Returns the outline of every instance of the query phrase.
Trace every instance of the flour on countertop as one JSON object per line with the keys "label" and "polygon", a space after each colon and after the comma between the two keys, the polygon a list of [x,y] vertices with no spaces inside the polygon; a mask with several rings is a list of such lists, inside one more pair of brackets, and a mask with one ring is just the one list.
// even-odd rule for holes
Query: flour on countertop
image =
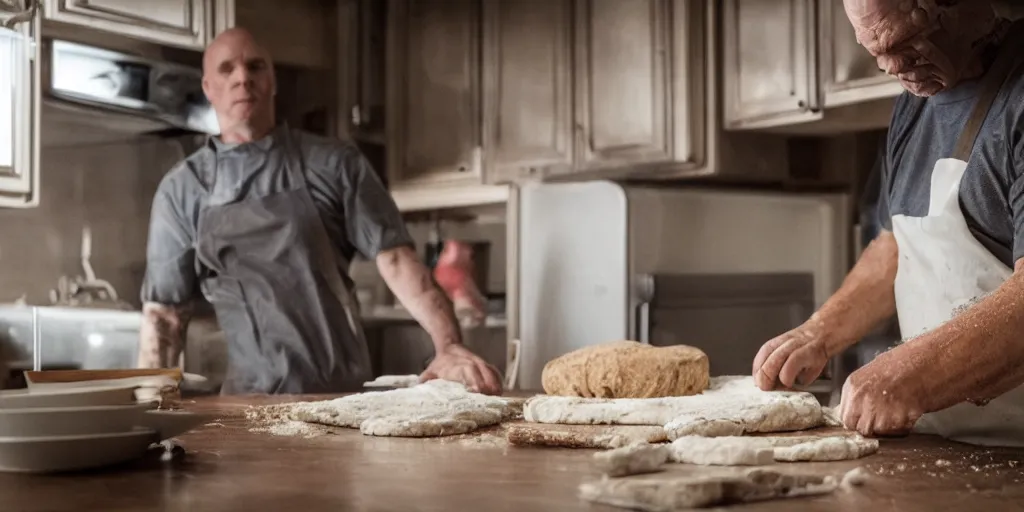
{"label": "flour on countertop", "polygon": [[273,422],[249,429],[250,432],[267,433],[277,436],[296,437],[312,438],[330,434],[332,433],[328,428],[321,426],[293,420],[278,420],[278,422]]}
{"label": "flour on countertop", "polygon": [[689,396],[645,399],[602,399],[550,396],[536,396],[526,401],[522,414],[527,421],[543,423],[576,424],[653,425],[664,426],[671,440],[688,435],[719,436],[741,435],[745,433],[805,430],[823,425],[825,420],[821,405],[812,394],[804,392],[776,391],[766,392],[756,387],[751,376],[725,376],[712,378],[709,389],[702,394]]}
{"label": "flour on countertop", "polygon": [[279,418],[316,424],[359,429],[364,435],[410,437],[430,437],[463,434],[515,417],[518,409],[516,400],[490,396],[470,392],[462,384],[440,380],[432,380],[412,387],[385,391],[366,392],[331,400],[273,405],[261,407],[249,414],[250,418]]}

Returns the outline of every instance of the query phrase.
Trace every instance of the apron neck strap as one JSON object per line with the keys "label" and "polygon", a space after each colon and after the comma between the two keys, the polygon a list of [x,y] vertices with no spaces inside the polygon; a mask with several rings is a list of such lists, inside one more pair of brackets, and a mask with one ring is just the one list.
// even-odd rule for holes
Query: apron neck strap
{"label": "apron neck strap", "polygon": [[982,88],[968,120],[961,132],[955,147],[952,157],[965,162],[969,161],[975,142],[986,119],[987,115],[1005,80],[1018,65],[1019,48],[1024,37],[1024,25],[1018,21],[1012,25],[1001,44],[997,56],[982,80]]}

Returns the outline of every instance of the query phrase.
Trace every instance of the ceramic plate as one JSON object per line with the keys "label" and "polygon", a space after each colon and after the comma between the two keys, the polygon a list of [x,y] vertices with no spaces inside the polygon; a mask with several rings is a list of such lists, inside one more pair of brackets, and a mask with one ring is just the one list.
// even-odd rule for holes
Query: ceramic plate
{"label": "ceramic plate", "polygon": [[110,386],[95,387],[54,388],[45,390],[18,389],[0,391],[0,409],[16,409],[45,407],[49,408],[58,407],[106,406],[121,405],[136,405],[135,386],[114,387]]}
{"label": "ceramic plate", "polygon": [[58,436],[21,438],[0,437],[0,471],[15,472],[61,472],[96,468],[126,462],[144,456],[149,446],[157,440],[157,434],[153,431],[145,429],[138,429],[128,432],[72,436]]}
{"label": "ceramic plate", "polygon": [[185,433],[197,427],[210,422],[215,419],[212,415],[183,411],[148,410],[144,412],[138,420],[137,426],[152,430],[158,433],[159,441],[175,437]]}
{"label": "ceramic plate", "polygon": [[153,407],[152,403],[120,406],[62,407],[52,408],[42,407],[18,409],[0,408],[0,437],[29,437],[52,436],[83,435],[124,432],[131,431],[134,427],[145,426],[144,414]]}

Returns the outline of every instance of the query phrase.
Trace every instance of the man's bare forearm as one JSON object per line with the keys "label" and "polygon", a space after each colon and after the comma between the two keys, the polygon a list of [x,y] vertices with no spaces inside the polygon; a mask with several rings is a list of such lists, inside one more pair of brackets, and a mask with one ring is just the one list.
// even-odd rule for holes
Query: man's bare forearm
{"label": "man's bare forearm", "polygon": [[177,365],[185,345],[187,327],[192,313],[191,304],[179,305],[167,305],[150,302],[146,302],[143,307],[143,320],[141,329],[138,362],[138,368],[169,368]]}
{"label": "man's bare forearm", "polygon": [[1024,265],[1018,263],[1016,272],[992,294],[944,324],[890,351],[903,363],[902,371],[908,382],[918,382],[920,395],[926,397],[925,412],[935,412],[966,401],[982,404],[1024,383],[1024,344],[1021,337],[1024,332],[1024,303],[1020,299],[1024,294]]}
{"label": "man's bare forearm", "polygon": [[451,302],[434,281],[429,270],[418,258],[414,250],[406,246],[382,252],[376,259],[377,266],[383,279],[401,303],[432,338],[436,352],[449,345],[461,343],[461,331]]}
{"label": "man's bare forearm", "polygon": [[807,328],[815,330],[824,340],[828,357],[836,355],[866,336],[883,321],[895,314],[894,284],[898,262],[898,251],[895,238],[891,232],[885,230],[867,246],[861,256],[840,287],[807,322]]}

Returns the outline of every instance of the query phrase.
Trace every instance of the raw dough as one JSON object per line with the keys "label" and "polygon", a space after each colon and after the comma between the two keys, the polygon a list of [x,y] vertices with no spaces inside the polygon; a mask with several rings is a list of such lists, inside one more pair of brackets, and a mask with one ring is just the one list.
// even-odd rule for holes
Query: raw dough
{"label": "raw dough", "polygon": [[746,466],[768,465],[774,462],[772,445],[767,439],[751,437],[712,437],[686,436],[677,439],[670,444],[670,459],[675,462],[703,465]]}
{"label": "raw dough", "polygon": [[598,467],[604,474],[613,477],[619,477],[660,471],[663,464],[669,460],[670,450],[667,445],[655,445],[644,443],[638,443],[632,445],[597,453],[593,456]]}
{"label": "raw dough", "polygon": [[363,434],[378,436],[425,437],[461,434],[499,423],[516,415],[515,400],[507,399],[469,392],[462,384],[441,380],[432,380],[412,387],[386,391],[367,392],[326,401],[304,402],[267,406],[249,415],[265,418],[274,416],[311,423],[360,429]]}
{"label": "raw dough", "polygon": [[792,446],[776,448],[774,452],[774,460],[786,462],[821,462],[857,459],[877,452],[880,443],[875,439],[867,439],[859,435],[854,436],[830,436]]}
{"label": "raw dough", "polygon": [[549,361],[542,370],[542,385],[548,395],[600,398],[648,398],[695,395],[705,390],[709,383],[709,363],[706,354],[697,348],[681,345],[658,347],[633,341],[618,341],[582,348]]}
{"label": "raw dough", "polygon": [[506,430],[506,438],[510,444],[521,446],[541,446],[590,449],[608,449],[617,448],[640,442],[655,443],[662,443],[667,441],[664,428],[656,426],[614,426],[592,425],[561,425],[530,423],[523,424],[508,424]]}
{"label": "raw dough", "polygon": [[606,399],[552,396],[537,396],[527,400],[523,410],[524,418],[529,422],[574,424],[657,425],[666,427],[670,439],[691,435],[718,436],[758,432],[773,432],[803,430],[821,426],[824,421],[821,405],[812,394],[804,392],[774,391],[766,392],[756,387],[751,376],[725,376],[710,379],[710,388],[700,395],[643,399]]}
{"label": "raw dough", "polygon": [[585,483],[580,486],[580,497],[587,501],[648,512],[666,512],[689,508],[699,508],[801,496],[832,493],[839,486],[834,476],[792,475],[759,468],[750,470],[741,475],[646,479],[604,479],[595,482]]}
{"label": "raw dough", "polygon": [[415,386],[420,383],[420,375],[381,375],[372,381],[364,382],[364,387],[387,387],[402,388]]}
{"label": "raw dough", "polygon": [[774,461],[785,462],[819,462],[857,459],[877,452],[879,444],[877,440],[864,438],[859,435],[848,436],[839,435],[826,437],[810,436],[766,436],[762,437],[742,436],[716,437],[687,436],[676,439],[671,445],[671,461],[704,465],[763,465],[770,464]]}

